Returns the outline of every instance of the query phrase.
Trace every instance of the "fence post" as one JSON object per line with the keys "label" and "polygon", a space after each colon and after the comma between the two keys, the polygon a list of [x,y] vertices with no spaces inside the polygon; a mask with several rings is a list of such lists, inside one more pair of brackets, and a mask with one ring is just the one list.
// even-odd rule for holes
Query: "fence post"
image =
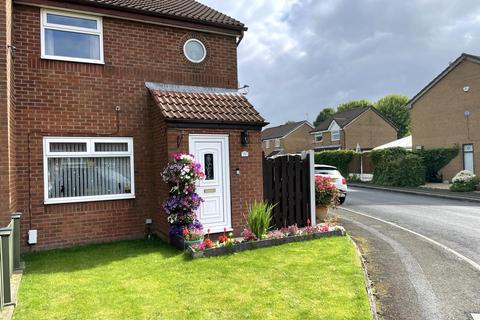
{"label": "fence post", "polygon": [[315,225],[317,224],[315,211],[316,210],[315,203],[315,154],[314,150],[309,150],[308,152],[309,156],[310,170],[309,174],[310,176],[310,205],[311,225]]}
{"label": "fence post", "polygon": [[19,212],[15,212],[17,213],[12,214],[13,226],[13,254],[12,252],[13,258],[13,270],[17,270],[21,268],[20,263],[20,245],[21,241],[20,224],[20,218],[22,214]]}
{"label": "fence post", "polygon": [[11,289],[11,285],[10,254],[10,237],[12,233],[12,227],[8,227],[6,228],[0,228],[0,239],[2,251],[2,270],[1,270],[3,277],[3,283],[2,281],[3,287],[2,289],[3,293],[3,304],[4,306],[12,303]]}

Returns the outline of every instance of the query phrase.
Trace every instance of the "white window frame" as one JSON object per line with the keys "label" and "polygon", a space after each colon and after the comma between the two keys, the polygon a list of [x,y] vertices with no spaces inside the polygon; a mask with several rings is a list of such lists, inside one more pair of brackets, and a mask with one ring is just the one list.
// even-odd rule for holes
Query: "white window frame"
{"label": "white window frame", "polygon": [[[135,199],[134,165],[133,137],[87,137],[83,138],[73,137],[43,137],[43,144],[44,188],[44,204],[76,203],[80,202],[103,201],[110,200],[131,199]],[[56,198],[48,198],[48,158],[81,158],[120,157],[130,157],[130,162],[131,192],[123,194],[74,197]],[[86,152],[50,152],[50,143],[86,143]],[[128,151],[100,152],[95,152],[95,143],[128,143]]]}
{"label": "white window frame", "polygon": [[[99,64],[104,64],[103,26],[103,19],[99,16],[68,12],[48,9],[42,9],[41,10],[41,58],[45,59],[66,61]],[[98,35],[99,39],[100,59],[89,59],[64,56],[48,55],[46,54],[45,37],[45,29],[51,30],[55,30],[73,32],[84,34]],[[52,14],[70,17],[81,18],[97,21],[97,28],[96,30],[88,28],[77,27],[58,24],[50,23],[47,22],[47,14]]]}
{"label": "white window frame", "polygon": [[276,139],[275,140],[274,144],[275,148],[279,148],[281,146],[280,139],[278,138]]}
{"label": "white window frame", "polygon": [[[323,133],[321,132],[316,132],[318,133],[314,133],[314,142],[319,143],[317,142],[322,142],[323,140]],[[321,137],[320,138],[320,139],[317,138]]]}
{"label": "white window frame", "polygon": [[[183,50],[185,56],[190,62],[195,63],[200,63],[204,61],[207,55],[207,51],[205,46],[202,41],[199,40],[195,38],[190,38],[184,43]],[[187,45],[191,42],[196,42],[200,44],[203,49],[203,55],[201,59],[197,60],[191,59],[188,55],[186,49]]]}
{"label": "white window frame", "polygon": [[333,130],[335,131],[331,131],[331,141],[339,141],[340,139],[340,130]]}
{"label": "white window frame", "polygon": [[266,140],[265,143],[265,148],[269,149],[270,147],[270,140]]}

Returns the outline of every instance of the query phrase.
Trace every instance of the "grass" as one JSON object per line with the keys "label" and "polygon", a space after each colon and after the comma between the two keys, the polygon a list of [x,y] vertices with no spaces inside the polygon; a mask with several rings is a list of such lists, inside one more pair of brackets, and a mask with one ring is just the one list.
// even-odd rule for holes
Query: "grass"
{"label": "grass", "polygon": [[23,277],[14,319],[214,319],[371,319],[362,271],[352,244],[346,237],[334,237],[249,251],[228,256],[193,260],[186,260],[182,254],[157,240],[127,241],[30,254],[25,257],[27,267]]}

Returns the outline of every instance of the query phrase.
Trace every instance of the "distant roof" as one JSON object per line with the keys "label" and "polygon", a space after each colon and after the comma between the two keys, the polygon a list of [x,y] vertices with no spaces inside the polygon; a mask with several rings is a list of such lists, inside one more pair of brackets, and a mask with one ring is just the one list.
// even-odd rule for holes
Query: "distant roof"
{"label": "distant roof", "polygon": [[324,121],[319,124],[312,132],[327,131],[331,124],[334,120],[342,129],[365,112],[371,110],[377,114],[394,128],[397,130],[396,126],[390,121],[383,116],[377,109],[372,106],[365,107],[359,107],[336,113],[331,117]]}
{"label": "distant roof", "polygon": [[396,148],[398,147],[403,148],[407,150],[412,150],[412,137],[411,135],[400,139],[392,141],[383,145],[374,148],[373,150],[381,150],[391,148]]}
{"label": "distant roof", "polygon": [[336,123],[342,128],[360,115],[372,107],[359,107],[340,112],[336,112],[333,116],[322,122],[316,127],[314,131],[325,131],[329,128],[332,121],[335,120]]}
{"label": "distant roof", "polygon": [[211,123],[252,124],[262,126],[267,124],[263,118],[248,101],[244,95],[230,89],[210,88],[149,83],[145,83],[165,118],[172,121],[181,121]]}
{"label": "distant roof", "polygon": [[407,106],[411,108],[413,104],[428,91],[442,79],[450,72],[458,66],[462,61],[467,60],[475,63],[480,64],[480,56],[472,55],[473,54],[462,53],[457,59],[449,64],[447,68],[446,68],[436,77],[429,83],[407,103]]}
{"label": "distant roof", "polygon": [[286,124],[274,127],[267,128],[262,131],[262,140],[267,140],[272,139],[281,138],[287,135],[295,130],[301,126],[301,125],[306,124],[312,128],[313,128],[313,124],[312,126],[308,121],[302,121],[298,122],[288,123]]}
{"label": "distant roof", "polygon": [[62,2],[67,2],[90,5],[95,5],[101,7],[147,14],[173,18],[188,21],[202,22],[208,24],[226,27],[239,30],[246,30],[244,24],[233,18],[194,0],[65,0]]}

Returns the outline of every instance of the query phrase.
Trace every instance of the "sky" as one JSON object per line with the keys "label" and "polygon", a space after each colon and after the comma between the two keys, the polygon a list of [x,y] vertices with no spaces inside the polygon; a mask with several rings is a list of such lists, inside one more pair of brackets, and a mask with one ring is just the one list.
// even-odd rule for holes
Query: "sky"
{"label": "sky", "polygon": [[354,99],[367,99],[374,102],[387,94],[396,93],[411,97],[419,91],[463,52],[480,55],[480,1],[458,0],[207,0],[199,1],[237,19],[249,27],[238,49],[239,85],[249,85],[248,98],[271,125],[278,125],[290,120],[297,121],[306,119],[313,122],[317,114],[325,107],[334,107],[340,103]]}

